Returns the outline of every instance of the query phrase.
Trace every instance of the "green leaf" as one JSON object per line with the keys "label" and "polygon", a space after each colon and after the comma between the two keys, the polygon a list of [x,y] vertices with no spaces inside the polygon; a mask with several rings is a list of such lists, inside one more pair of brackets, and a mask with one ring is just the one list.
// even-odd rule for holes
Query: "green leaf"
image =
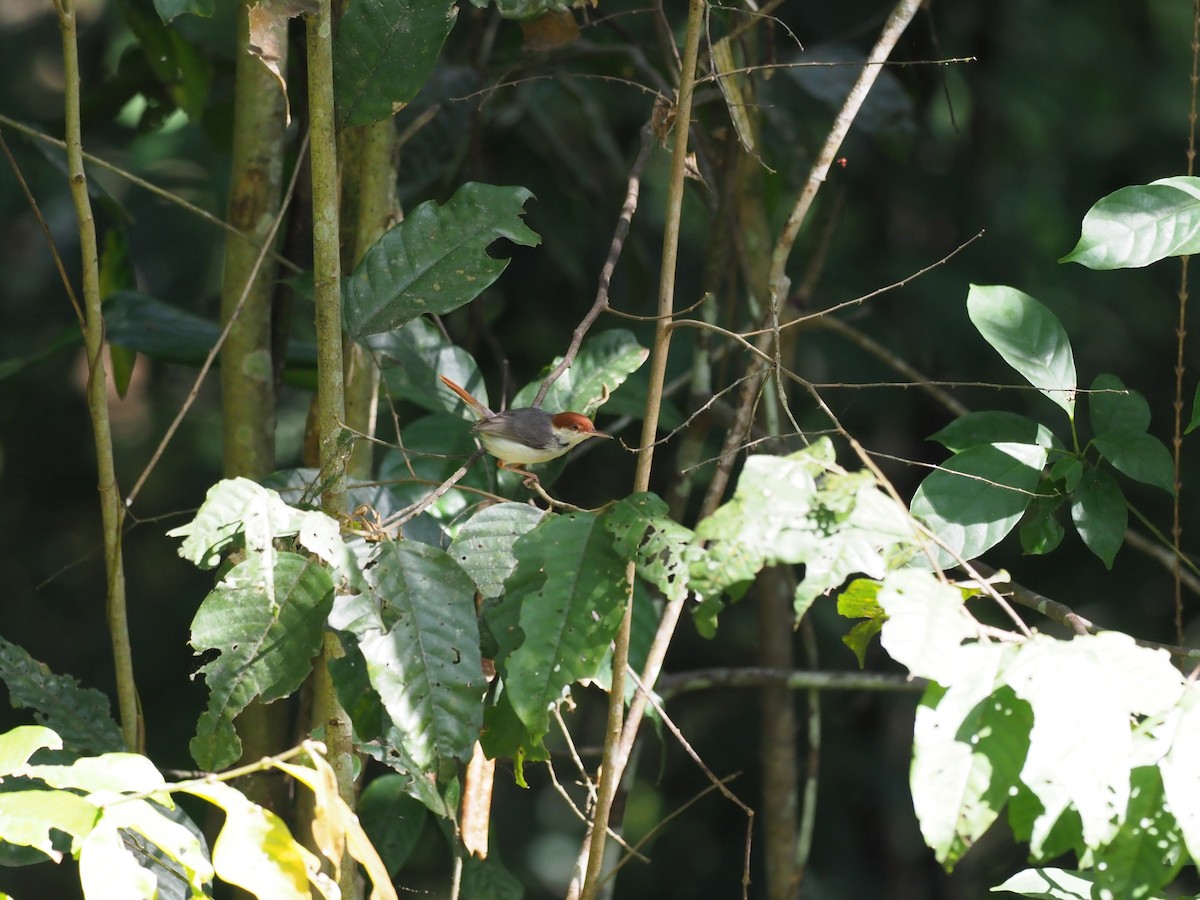
{"label": "green leaf", "polygon": [[1145,432],[1150,424],[1151,416],[1149,405],[1139,392],[1127,389],[1121,379],[1111,374],[1102,374],[1095,379],[1088,397],[1090,418],[1094,434],[1098,436],[1122,432]]}
{"label": "green leaf", "polygon": [[[132,291],[123,290],[112,293],[105,301],[103,307],[107,340],[157,360],[198,367],[205,359],[218,338],[221,328],[217,323],[183,311],[158,299]],[[316,345],[290,340],[287,349],[288,369],[316,370]]]}
{"label": "green leaf", "polygon": [[872,639],[881,632],[884,620],[880,618],[872,618],[855,624],[847,634],[843,635],[841,639],[844,644],[854,652],[860,669],[865,668],[865,657]]}
{"label": "green leaf", "polygon": [[1145,432],[1129,431],[1107,433],[1094,439],[1092,443],[1104,458],[1120,472],[1137,481],[1158,487],[1170,494],[1174,495],[1174,462],[1170,452],[1162,442]]}
{"label": "green leaf", "polygon": [[[957,454],[925,478],[915,493],[910,505],[911,512],[923,521],[952,550],[965,559],[971,560],[1000,542],[1015,526],[1034,497],[1046,458],[1046,448],[1034,445],[1002,443],[972,447]],[[945,551],[938,551],[939,566],[954,565],[954,557]]]}
{"label": "green leaf", "polygon": [[393,880],[415,849],[428,817],[426,807],[408,794],[408,780],[397,775],[384,775],[371,781],[362,792],[357,809],[363,828],[385,864]]}
{"label": "green leaf", "polygon": [[805,576],[798,586],[794,604],[798,618],[816,597],[840,585],[855,572],[881,579],[895,555],[908,548],[914,532],[906,511],[879,490],[869,472],[848,473],[835,464],[833,445],[824,437],[806,449],[782,458],[763,455],[748,457],[732,499],[696,525],[696,540],[706,542],[705,553],[699,554],[690,567],[690,586],[704,597],[744,585],[767,563],[805,564]]}
{"label": "green leaf", "polygon": [[330,624],[353,635],[366,664],[368,677],[404,744],[404,750],[419,770],[436,772],[441,761],[468,760],[482,724],[481,700],[487,687],[481,668],[479,635],[474,606],[474,586],[466,574],[445,551],[415,542],[383,543],[367,569],[369,592],[340,599]]}
{"label": "green leaf", "polygon": [[1063,490],[1068,493],[1075,491],[1082,477],[1084,471],[1082,463],[1078,457],[1072,456],[1067,456],[1061,458],[1054,463],[1050,470],[1050,481],[1061,482],[1063,486]]}
{"label": "green leaf", "polygon": [[1065,410],[1070,418],[1074,419],[1077,379],[1072,350],[1066,333],[1059,321],[1049,309],[1025,293],[1007,286],[982,286],[973,284],[970,288],[967,301],[968,316],[983,337],[1006,361],[1032,385]]}
{"label": "green leaf", "polygon": [[1062,501],[1061,497],[1036,498],[1026,510],[1019,529],[1019,537],[1023,552],[1032,555],[1042,555],[1052,552],[1061,543],[1066,531],[1056,518],[1056,512]]}
{"label": "green leaf", "polygon": [[1171,712],[1163,732],[1170,740],[1169,748],[1159,764],[1166,802],[1175,816],[1188,852],[1193,860],[1200,858],[1200,763],[1200,685],[1189,683],[1176,709]]}
{"label": "green leaf", "polygon": [[537,246],[541,238],[522,222],[523,206],[532,195],[526,188],[467,183],[460,187],[444,207],[432,201],[423,203],[387,232],[366,253],[344,285],[344,312],[347,330],[352,338],[393,330],[425,314],[444,314],[467,304],[495,281],[508,265],[508,259],[496,259],[486,253],[489,246],[502,237],[522,246]]}
{"label": "green leaf", "polygon": [[334,43],[334,85],[338,127],[361,125],[390,118],[411,101],[429,78],[447,36],[455,23],[458,11],[454,2],[422,0],[355,0],[340,20]]}
{"label": "green leaf", "polygon": [[127,846],[119,829],[102,817],[94,828],[79,842],[79,879],[86,897],[128,898],[134,900],[145,898],[157,898],[157,880],[154,874],[139,865],[137,859]]}
{"label": "green leaf", "polygon": [[336,568],[346,581],[356,587],[360,584],[359,566],[341,540],[339,522],[319,511],[299,509],[286,504],[276,492],[245,477],[222,480],[210,488],[193,521],[166,532],[168,536],[185,538],[179,550],[181,556],[201,568],[213,568],[220,562],[222,554],[240,543],[248,550],[271,554],[278,539],[295,537],[300,545]]}
{"label": "green leaf", "polygon": [[1123,818],[1123,825],[1113,840],[1095,853],[1096,887],[1114,897],[1148,897],[1157,895],[1174,878],[1185,861],[1179,851],[1182,843],[1180,829],[1172,812],[1166,807],[1162,778],[1157,766],[1145,765],[1133,768],[1130,773],[1131,790],[1128,808]]}
{"label": "green leaf", "polygon": [[[640,345],[632,332],[622,329],[614,329],[591,336],[584,341],[574,362],[551,387],[543,403],[544,408],[551,411],[574,411],[589,416],[634,372],[640,367],[649,355],[649,351]],[[514,398],[513,407],[518,408],[531,405],[541,385],[541,380],[526,385]],[[562,359],[557,356],[548,368],[554,368]]]}
{"label": "green leaf", "polygon": [[1025,870],[1014,875],[1001,884],[991,888],[992,893],[1006,891],[1030,898],[1040,898],[1040,900],[1092,900],[1095,875],[1090,872],[1065,870],[1056,868],[1036,868]]}
{"label": "green leaf", "polygon": [[563,700],[566,691],[575,681],[595,677],[620,622],[626,598],[625,560],[614,551],[612,538],[599,518],[591,514],[575,513],[544,518],[535,529],[519,539],[513,547],[518,562],[500,602],[487,612],[487,620],[501,647],[495,663],[503,676],[509,701],[536,743],[549,729],[550,710]]}
{"label": "green leaf", "polygon": [[489,405],[487,391],[475,360],[464,350],[448,340],[431,321],[417,317],[399,329],[366,336],[362,341],[375,352],[380,361],[388,391],[393,400],[407,400],[433,412],[451,412],[474,421],[475,415],[466,409],[465,404],[445,387],[438,376],[444,375],[469,391],[485,406]]}
{"label": "green leaf", "polygon": [[1116,555],[1122,544],[1127,525],[1128,511],[1121,489],[1114,478],[1102,469],[1090,469],[1082,477],[1078,487],[1071,497],[1072,520],[1085,545],[1111,569]]}
{"label": "green leaf", "polygon": [[[207,109],[213,73],[213,61],[200,47],[189,42],[178,29],[166,27],[164,23],[179,12],[188,11],[179,7],[187,0],[167,1],[167,9],[158,8],[163,22],[140,10],[139,5],[126,1],[119,4],[122,16],[137,39],[146,64],[171,102],[185,113],[193,124],[200,124]],[[211,0],[192,0],[193,2],[211,6]],[[156,0],[156,6],[165,1]]]}
{"label": "green leaf", "polygon": [[505,581],[518,565],[512,545],[522,536],[530,532],[544,516],[543,512],[527,504],[515,503],[502,503],[485,508],[463,523],[447,551],[471,577],[482,596],[487,599],[499,596],[502,592]]}
{"label": "green leaf", "polygon": [[1120,189],[1098,201],[1084,216],[1081,236],[1076,247],[1059,262],[1076,262],[1089,268],[1100,270],[1143,267],[1164,258],[1200,252],[1200,197],[1194,192],[1198,179],[1187,179],[1190,189],[1181,186],[1182,179],[1176,178],[1147,185],[1130,186]]}
{"label": "green leaf", "polygon": [[984,411],[965,414],[931,436],[929,440],[937,441],[954,453],[982,444],[1007,443],[1035,444],[1050,449],[1061,445],[1051,431],[1040,423],[1019,414],[1000,411]]}
{"label": "green leaf", "polygon": [[146,840],[125,840],[138,864],[159,876],[158,900],[186,900],[201,895],[215,875],[203,834],[180,807],[170,808],[148,800],[125,797],[105,806],[102,824],[119,829],[127,839],[134,832]]}
{"label": "green leaf", "polygon": [[473,855],[465,861],[462,874],[462,887],[461,896],[467,900],[474,898],[493,900],[522,900],[525,896],[525,889],[521,881],[503,866],[494,854],[483,859]]}
{"label": "green leaf", "polygon": [[287,552],[275,554],[273,562],[266,554],[253,553],[232,569],[202,603],[192,623],[191,644],[198,654],[214,648],[220,655],[200,668],[209,689],[208,709],[201,717],[189,748],[198,764],[213,771],[232,764],[242,750],[232,720],[256,697],[270,703],[296,691],[311,670],[311,660],[320,650],[325,620],[333,603],[333,582],[327,569],[306,557]]}
{"label": "green leaf", "polygon": [[[21,774],[42,780],[53,788],[76,789],[86,793],[109,792],[145,793],[150,794],[158,791],[166,785],[160,771],[145,757],[135,753],[116,752],[93,757],[82,757],[70,765],[28,765],[22,769]],[[164,793],[159,799],[169,803]]]}
{"label": "green leaf", "polygon": [[[395,511],[427,498],[432,486],[446,481],[476,448],[469,432],[460,420],[447,413],[420,418],[403,428],[401,434],[402,450],[386,450],[381,454],[378,478],[384,484],[389,506]],[[477,497],[465,489],[485,491],[490,487],[485,470],[476,467],[468,472],[457,484],[428,507],[427,514],[442,523],[456,520]]]}
{"label": "green leaf", "polygon": [[7,685],[11,706],[32,709],[38,722],[55,732],[65,748],[79,753],[108,751],[123,748],[124,743],[120,729],[112,717],[108,697],[98,690],[82,687],[74,677],[53,674],[44,664],[32,658],[24,649],[0,638],[0,679]]}
{"label": "green leaf", "polygon": [[670,519],[666,503],[653,494],[644,493],[631,496],[615,504],[602,517],[603,525],[614,535],[616,552],[624,558],[635,560],[638,574],[670,600],[683,598],[689,589],[688,569],[697,554],[693,542],[695,537],[692,531]]}

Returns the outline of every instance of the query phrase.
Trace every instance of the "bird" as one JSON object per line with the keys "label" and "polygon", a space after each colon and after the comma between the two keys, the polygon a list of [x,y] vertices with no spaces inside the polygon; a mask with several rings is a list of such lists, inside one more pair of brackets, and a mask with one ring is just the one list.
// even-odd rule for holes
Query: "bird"
{"label": "bird", "polygon": [[441,381],[470,407],[479,419],[471,428],[487,452],[497,459],[499,468],[517,472],[525,476],[528,484],[537,480],[537,476],[525,470],[523,466],[551,461],[563,455],[575,446],[591,438],[612,438],[607,434],[597,430],[591,420],[579,413],[567,411],[555,414],[533,407],[512,409],[497,413],[489,409],[463,388],[445,376],[438,374]]}

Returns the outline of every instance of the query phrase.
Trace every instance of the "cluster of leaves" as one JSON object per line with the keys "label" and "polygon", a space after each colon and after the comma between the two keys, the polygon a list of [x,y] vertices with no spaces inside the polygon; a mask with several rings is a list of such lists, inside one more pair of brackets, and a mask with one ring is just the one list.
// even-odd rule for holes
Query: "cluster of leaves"
{"label": "cluster of leaves", "polygon": [[[373,882],[372,900],[397,897],[382,863],[353,813],[338,796],[335,776],[316,744],[307,743],[302,748],[309,765],[298,765],[279,758],[264,760],[260,767],[282,770],[315,793],[313,835],[320,857],[298,842],[278,815],[248,800],[241,792],[216,778],[169,783],[145,756],[116,752],[64,761],[62,737],[45,726],[21,726],[0,736],[0,778],[5,779],[0,798],[0,836],[11,864],[13,848],[27,848],[22,864],[46,859],[59,863],[66,854],[77,859],[85,896],[171,899],[209,896],[216,877],[266,900],[298,900],[312,896],[310,887],[328,900],[339,897],[336,879],[321,871],[323,865],[339,866],[345,851],[362,864]],[[225,819],[211,852],[197,826],[174,802],[172,794],[186,794],[221,808]],[[36,757],[52,756],[53,762],[31,762]]]}

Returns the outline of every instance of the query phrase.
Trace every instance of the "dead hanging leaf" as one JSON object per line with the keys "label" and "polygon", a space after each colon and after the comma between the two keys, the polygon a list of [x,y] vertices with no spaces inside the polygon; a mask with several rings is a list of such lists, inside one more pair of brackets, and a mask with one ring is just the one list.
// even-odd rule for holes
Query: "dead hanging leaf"
{"label": "dead hanging leaf", "polygon": [[319,8],[317,0],[260,0],[248,9],[249,31],[249,52],[261,60],[274,76],[280,87],[285,104],[285,123],[290,124],[290,106],[288,101],[286,78],[284,73],[287,26],[289,19],[303,15],[315,15]]}
{"label": "dead hanging leaf", "polygon": [[521,22],[521,26],[524,37],[523,49],[529,52],[547,51],[569,45],[579,39],[580,30],[574,16],[568,11],[558,11],[545,14],[536,19]]}
{"label": "dead hanging leaf", "polygon": [[652,128],[660,144],[665,147],[667,142],[667,137],[674,125],[676,114],[676,108],[675,104],[660,94],[655,101],[652,112]]}
{"label": "dead hanging leaf", "polygon": [[754,100],[754,84],[742,71],[734,52],[734,44],[727,38],[723,38],[711,46],[711,60],[723,98],[739,139],[746,152],[773,174],[774,170],[765,164],[756,148],[755,126],[748,111]]}
{"label": "dead hanging leaf", "polygon": [[495,764],[495,759],[487,759],[480,743],[476,742],[471,760],[467,767],[462,800],[461,834],[463,845],[469,855],[477,856],[481,859],[486,859],[488,852],[488,842]]}

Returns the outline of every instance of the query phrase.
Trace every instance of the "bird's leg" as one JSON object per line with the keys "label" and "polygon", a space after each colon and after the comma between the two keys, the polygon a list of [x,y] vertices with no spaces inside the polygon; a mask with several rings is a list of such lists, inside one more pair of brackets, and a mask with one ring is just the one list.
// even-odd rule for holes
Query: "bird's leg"
{"label": "bird's leg", "polygon": [[523,485],[527,488],[531,488],[533,484],[540,484],[539,478],[536,474],[527,471],[522,464],[509,464],[501,460],[497,460],[497,468],[514,472],[523,476]]}

